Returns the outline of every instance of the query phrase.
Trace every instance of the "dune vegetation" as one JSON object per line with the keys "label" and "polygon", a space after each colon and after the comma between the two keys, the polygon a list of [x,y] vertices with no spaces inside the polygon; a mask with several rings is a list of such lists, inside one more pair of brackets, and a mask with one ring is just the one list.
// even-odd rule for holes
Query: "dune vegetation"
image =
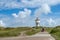
{"label": "dune vegetation", "polygon": [[0,27],[0,37],[7,37],[18,36],[20,35],[22,31],[31,30],[33,28],[25,27],[20,27],[14,28],[6,27],[8,28]]}
{"label": "dune vegetation", "polygon": [[52,29],[54,30],[51,30],[50,34],[55,38],[57,39],[55,40],[60,40],[60,26],[56,26],[56,27]]}
{"label": "dune vegetation", "polygon": [[[10,37],[17,36],[21,35],[21,32],[25,31],[24,35],[25,34],[29,36],[32,35],[33,35],[41,31],[42,27],[41,26],[36,28],[34,27],[19,27],[13,28],[9,27],[3,28],[5,27],[0,27],[0,37]],[[44,30],[48,32],[55,38],[57,39],[55,40],[60,40],[60,26],[55,26],[57,27],[52,28],[54,27],[43,27],[46,29]]]}
{"label": "dune vegetation", "polygon": [[37,33],[41,31],[41,27],[34,28],[34,26],[32,29],[27,31],[25,34],[28,35],[32,35]]}
{"label": "dune vegetation", "polygon": [[0,27],[0,37],[9,37],[18,36],[22,34],[20,33],[26,31],[25,34],[28,35],[32,35],[37,33],[40,32],[41,28],[39,26],[38,28],[32,27],[19,27],[13,28],[9,27],[3,28],[5,27]]}

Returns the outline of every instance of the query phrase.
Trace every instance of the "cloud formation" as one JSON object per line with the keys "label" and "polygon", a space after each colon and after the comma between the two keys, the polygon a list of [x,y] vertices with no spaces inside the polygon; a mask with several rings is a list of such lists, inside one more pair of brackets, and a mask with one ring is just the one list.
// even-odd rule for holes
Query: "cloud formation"
{"label": "cloud formation", "polygon": [[13,0],[9,1],[11,0],[7,0],[3,1],[5,0],[0,0],[0,6],[2,9],[5,8],[18,8],[29,7],[33,8],[36,7],[40,7],[41,5],[46,3],[47,4],[51,6],[55,5],[60,4],[60,0],[30,0],[32,1],[26,0],[20,0],[20,2],[17,1],[19,0]]}
{"label": "cloud formation", "polygon": [[19,13],[18,14],[14,13],[12,14],[15,18],[19,17],[20,18],[24,18],[30,16],[31,12],[31,10],[25,9],[23,10],[25,11],[19,11]]}
{"label": "cloud formation", "polygon": [[[60,4],[60,0],[20,0],[19,3],[18,0],[0,0],[0,10],[6,10],[6,9],[20,9],[21,8],[25,9],[23,11],[20,11],[18,13],[11,13],[11,15],[10,16],[13,16],[8,21],[6,21],[7,19],[5,20],[5,17],[3,19],[6,21],[7,24],[10,24],[10,26],[15,25],[16,26],[16,25],[30,25],[30,24],[33,25],[36,17],[38,16],[40,18],[41,17],[41,14],[49,14],[49,13],[52,13],[51,6],[57,5],[57,4]],[[49,19],[47,18],[42,21],[41,23],[48,23],[50,26],[52,23],[55,24],[56,23],[55,20],[52,19],[52,18]],[[33,9],[33,8],[36,8],[36,10],[34,11],[34,15],[33,16],[31,16],[31,13],[33,14],[32,10],[29,9],[27,8],[30,8]],[[3,25],[4,24],[3,21],[0,21],[0,24]],[[42,20],[43,18],[41,18]],[[25,23],[28,22],[28,23]],[[42,24],[45,25],[45,24]],[[8,21],[10,21],[8,22]],[[41,20],[40,20],[41,21]],[[47,20],[47,21],[46,20]],[[46,22],[45,22],[46,21]],[[28,24],[29,23],[29,24]]]}
{"label": "cloud formation", "polygon": [[48,24],[49,22],[50,27],[51,25],[55,25],[56,24],[55,19],[54,21],[51,17],[50,19],[47,19]]}
{"label": "cloud formation", "polygon": [[50,6],[47,4],[42,4],[41,7],[36,10],[35,13],[36,16],[40,16],[43,12],[45,14],[52,13]]}
{"label": "cloud formation", "polygon": [[0,26],[5,26],[5,24],[1,19],[0,22]]}

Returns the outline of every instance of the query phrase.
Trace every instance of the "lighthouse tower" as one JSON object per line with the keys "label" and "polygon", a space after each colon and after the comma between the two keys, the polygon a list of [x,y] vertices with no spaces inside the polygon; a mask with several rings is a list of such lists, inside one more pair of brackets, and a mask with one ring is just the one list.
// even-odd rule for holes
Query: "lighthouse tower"
{"label": "lighthouse tower", "polygon": [[36,27],[39,27],[40,25],[40,21],[38,17],[37,17],[35,21],[36,25]]}

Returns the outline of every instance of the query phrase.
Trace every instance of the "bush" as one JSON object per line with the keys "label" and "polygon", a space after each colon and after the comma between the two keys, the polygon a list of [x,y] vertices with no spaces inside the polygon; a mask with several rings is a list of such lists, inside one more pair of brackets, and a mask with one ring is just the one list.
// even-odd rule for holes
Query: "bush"
{"label": "bush", "polygon": [[0,37],[9,37],[16,36],[20,35],[20,32],[25,31],[32,29],[33,28],[26,27],[22,27],[12,28],[6,27],[8,28],[4,28],[4,30],[0,30]]}
{"label": "bush", "polygon": [[55,27],[50,33],[53,35],[51,36],[53,36],[57,39],[55,40],[60,40],[60,26]]}
{"label": "bush", "polygon": [[13,36],[17,36],[21,33],[20,32],[14,31],[3,31],[1,32],[0,33],[0,37],[8,37]]}
{"label": "bush", "polygon": [[40,32],[41,29],[40,28],[36,29],[32,28],[34,29],[29,30],[24,34],[28,35],[32,35],[37,33]]}

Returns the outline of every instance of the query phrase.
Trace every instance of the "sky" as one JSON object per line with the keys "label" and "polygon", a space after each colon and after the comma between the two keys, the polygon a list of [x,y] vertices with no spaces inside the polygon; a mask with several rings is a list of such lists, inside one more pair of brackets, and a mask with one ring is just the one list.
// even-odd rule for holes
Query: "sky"
{"label": "sky", "polygon": [[40,26],[52,27],[60,25],[60,0],[0,0],[0,26],[8,27],[12,27],[25,26],[35,26],[35,20],[37,16],[40,20]]}

